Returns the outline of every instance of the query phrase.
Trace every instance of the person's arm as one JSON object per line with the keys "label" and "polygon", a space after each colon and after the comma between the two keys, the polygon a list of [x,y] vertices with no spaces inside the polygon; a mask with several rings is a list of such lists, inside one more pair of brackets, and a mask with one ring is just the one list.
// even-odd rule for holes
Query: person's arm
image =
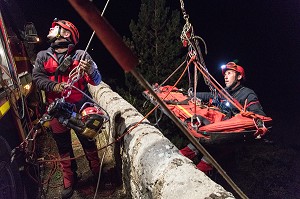
{"label": "person's arm", "polygon": [[261,115],[266,116],[256,94],[253,92],[251,92],[247,97],[247,101],[246,110],[250,112],[254,112],[253,113]]}
{"label": "person's arm", "polygon": [[196,95],[196,97],[200,99],[204,102],[209,102],[210,99],[213,98],[213,94],[212,96],[211,92],[197,92]]}

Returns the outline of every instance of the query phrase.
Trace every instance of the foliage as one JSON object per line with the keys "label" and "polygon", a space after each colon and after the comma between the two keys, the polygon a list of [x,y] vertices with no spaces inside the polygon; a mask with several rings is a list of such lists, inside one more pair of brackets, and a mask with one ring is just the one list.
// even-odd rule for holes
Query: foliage
{"label": "foliage", "polygon": [[[139,59],[139,65],[136,70],[141,73],[146,80],[151,84],[157,83],[161,83],[177,68],[183,57],[181,52],[180,33],[181,28],[180,23],[180,14],[178,10],[171,10],[170,7],[166,7],[166,0],[141,0],[141,4],[139,17],[137,21],[132,20],[130,24],[130,30],[132,34],[132,39],[124,38],[128,46],[132,49]],[[145,100],[141,94],[143,90],[136,80],[129,74],[125,74],[125,80],[127,88],[130,92],[122,96],[139,109]],[[131,100],[133,95],[138,100]]]}

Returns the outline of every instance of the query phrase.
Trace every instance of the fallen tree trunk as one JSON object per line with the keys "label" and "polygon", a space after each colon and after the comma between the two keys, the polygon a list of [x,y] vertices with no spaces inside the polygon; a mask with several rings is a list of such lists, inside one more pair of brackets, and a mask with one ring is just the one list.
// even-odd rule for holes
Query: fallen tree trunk
{"label": "fallen tree trunk", "polygon": [[[130,194],[132,198],[154,199],[173,198],[191,199],[208,198],[234,198],[232,194],[216,183],[195,167],[192,161],[185,157],[179,154],[177,147],[170,142],[157,128],[149,124],[149,121],[142,116],[135,108],[115,92],[111,90],[109,86],[102,82],[99,86],[90,86],[89,89],[94,99],[98,102],[100,106],[106,110],[110,117],[110,142],[112,142],[121,135],[133,126],[142,120],[144,121],[122,138],[120,150],[115,148],[115,159],[121,159],[122,167],[122,173],[123,183],[126,189]],[[120,142],[116,145],[120,146]]]}

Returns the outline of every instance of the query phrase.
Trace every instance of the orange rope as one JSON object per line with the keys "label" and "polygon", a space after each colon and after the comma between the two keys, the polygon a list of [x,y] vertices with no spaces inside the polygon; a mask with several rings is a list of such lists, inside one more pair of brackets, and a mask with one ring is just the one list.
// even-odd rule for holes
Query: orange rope
{"label": "orange rope", "polygon": [[[109,146],[110,146],[118,141],[126,135],[128,134],[135,128],[140,124],[147,118],[149,117],[149,115],[153,113],[153,111],[157,109],[159,105],[156,105],[153,109],[148,112],[142,119],[128,130],[120,136],[113,142],[112,142],[105,146],[97,150],[101,150]],[[164,98],[164,99],[170,94],[174,87],[176,87],[176,86],[182,78],[186,71],[188,67],[195,58],[195,56],[194,55],[193,59],[192,59],[188,62],[186,67],[178,79],[175,83],[171,88],[167,94]]]}
{"label": "orange rope", "polygon": [[[102,150],[108,147],[121,140],[124,136],[128,134],[135,128],[140,124],[147,118],[148,118],[150,114],[152,114],[154,110],[158,108],[159,105],[156,105],[153,109],[148,112],[143,118],[128,130],[120,136],[114,141],[110,143],[105,146],[98,149],[98,151]],[[71,158],[62,158],[64,159],[59,158],[47,160],[38,160],[39,163],[55,162],[59,162],[67,160],[72,160],[85,156],[84,154]],[[187,64],[187,65],[182,73],[178,79],[167,94],[164,99],[170,94],[174,87],[176,87],[176,86],[182,78],[186,71],[188,67],[195,58],[194,56],[194,58],[190,60]]]}
{"label": "orange rope", "polygon": [[[232,104],[241,112],[243,112],[243,107],[238,101],[231,97],[231,95],[224,89],[220,85],[209,73],[202,68],[200,68],[197,62],[194,62],[194,63],[198,69],[206,79],[208,79],[212,85],[216,88],[219,93],[223,96]],[[210,80],[213,79],[214,81],[214,82]]]}
{"label": "orange rope", "polygon": [[196,61],[194,61],[194,63],[195,65],[202,74],[216,89],[219,93],[223,96],[233,105],[240,111],[241,115],[245,117],[249,117],[253,118],[253,120],[254,124],[257,129],[256,133],[253,135],[257,136],[260,135],[264,135],[268,130],[264,125],[261,127],[258,126],[256,121],[259,119],[256,115],[255,113],[246,111],[247,103],[247,98],[244,105],[244,107],[235,99],[213,78],[204,68],[200,63],[200,68]]}
{"label": "orange rope", "polygon": [[[159,106],[160,105],[156,105],[153,109],[148,112],[142,119],[133,126],[120,136],[114,141],[110,143],[105,146],[98,149],[98,151],[102,150],[108,147],[121,140],[124,136],[128,134],[135,128],[142,123],[145,119],[149,117],[149,115],[153,113],[153,111],[157,109]],[[37,162],[42,163],[50,162],[53,163],[54,167],[51,171],[48,178],[47,179],[44,183],[49,182],[51,178],[55,172],[57,168],[57,164],[55,163],[66,160],[71,160],[79,158],[84,156],[84,154],[71,158],[65,158],[61,159],[59,158],[48,160],[40,160]],[[187,64],[184,70],[178,79],[163,99],[167,98],[173,90],[183,77],[189,66],[195,59],[195,56],[190,59],[190,60]]]}

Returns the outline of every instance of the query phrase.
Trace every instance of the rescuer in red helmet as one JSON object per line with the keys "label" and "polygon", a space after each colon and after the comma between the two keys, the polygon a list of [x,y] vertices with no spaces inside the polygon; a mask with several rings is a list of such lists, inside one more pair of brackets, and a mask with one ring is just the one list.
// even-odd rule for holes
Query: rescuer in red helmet
{"label": "rescuer in red helmet", "polygon": [[[226,88],[225,86],[225,90],[235,99],[250,112],[261,115],[266,116],[266,115],[263,111],[262,107],[254,91],[248,88],[243,86],[243,82],[245,81],[245,72],[243,67],[238,65],[234,62],[228,62],[226,65],[222,66],[222,73],[224,77]],[[222,112],[226,115],[225,119],[229,119],[239,112],[239,110],[222,97],[219,95],[214,96],[209,92],[198,92],[196,97],[200,99],[204,102],[208,102],[211,98],[213,104],[218,107],[219,107]],[[199,154],[198,150],[190,143],[184,148],[180,150],[180,153],[189,158],[192,159]],[[197,168],[207,174],[214,168],[208,162],[205,157],[202,157],[201,161],[197,164]],[[209,152],[211,152],[216,157],[225,155],[219,150],[213,150]],[[225,149],[229,152],[228,148]]]}
{"label": "rescuer in red helmet", "polygon": [[[70,95],[64,99],[69,103],[75,104],[77,112],[83,104],[90,99],[82,93],[85,93],[90,96],[87,85],[98,85],[101,81],[101,77],[96,64],[88,53],[76,48],[76,46],[79,40],[79,34],[78,30],[74,24],[66,20],[60,20],[56,19],[54,20],[47,36],[51,44],[49,48],[38,53],[33,71],[33,80],[38,88],[45,91],[48,104],[53,102],[57,98],[61,98],[63,93],[65,93],[65,88],[70,77],[69,76],[70,72],[79,67],[83,75],[72,85],[78,89],[72,89]],[[63,125],[55,118],[49,122],[53,133],[53,137],[56,142],[59,152],[60,158],[65,160],[60,162],[63,170],[63,180],[64,188],[62,191],[62,198],[67,198],[72,197],[74,185],[77,180],[77,167],[75,159],[69,159],[74,157],[72,146],[70,129]],[[95,140],[91,140],[77,133],[77,136],[83,148],[91,170],[94,175],[98,175],[99,173],[100,163],[98,155],[98,151],[96,145]]]}

